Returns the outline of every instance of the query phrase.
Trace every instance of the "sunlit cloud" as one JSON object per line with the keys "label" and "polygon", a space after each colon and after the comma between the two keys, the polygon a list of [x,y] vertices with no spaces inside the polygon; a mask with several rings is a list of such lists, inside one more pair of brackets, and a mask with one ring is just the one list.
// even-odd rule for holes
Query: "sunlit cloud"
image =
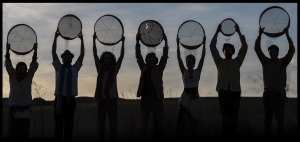
{"label": "sunlit cloud", "polygon": [[[270,6],[277,5],[283,7],[288,11],[291,21],[289,31],[290,36],[293,40],[295,47],[297,47],[297,6],[295,3],[187,3],[3,3],[3,19],[2,46],[5,47],[7,34],[14,25],[22,23],[27,24],[33,28],[37,34],[38,38],[38,59],[39,67],[33,79],[38,84],[42,85],[47,88],[47,94],[43,97],[47,100],[54,100],[55,78],[55,71],[52,64],[52,47],[55,31],[57,30],[58,22],[65,14],[74,14],[81,20],[85,49],[85,55],[82,67],[79,72],[78,83],[78,88],[79,96],[86,96],[93,97],[96,85],[96,81],[97,73],[93,57],[92,42],[92,38],[94,31],[94,26],[97,19],[106,14],[112,14],[118,17],[122,22],[124,27],[125,45],[125,54],[122,65],[117,77],[118,92],[120,97],[126,96],[131,99],[140,99],[135,96],[139,81],[140,73],[135,56],[135,39],[140,23],[146,20],[156,20],[162,25],[168,39],[169,51],[169,58],[164,73],[163,78],[166,97],[179,97],[183,90],[182,77],[178,65],[176,53],[176,38],[178,29],[181,24],[187,20],[194,20],[200,23],[204,27],[206,38],[206,54],[199,84],[199,92],[201,97],[213,96],[217,96],[216,88],[217,80],[217,69],[211,55],[209,45],[218,25],[224,18],[233,18],[239,25],[242,33],[246,38],[248,46],[248,51],[241,69],[241,79],[242,95],[260,97],[263,89],[260,77],[262,73],[261,69],[262,67],[254,51],[254,44],[258,34],[259,22],[259,17],[262,11]],[[292,60],[287,69],[287,81],[290,91],[289,97],[297,97],[297,50]],[[65,40],[58,36],[57,43],[57,54],[60,58],[65,49],[69,49],[75,56],[72,63],[76,61],[80,53],[80,40],[77,38],[73,40],[69,41],[69,48],[65,47]],[[8,97],[9,91],[9,80],[4,64],[4,59],[5,48],[3,48],[2,77],[3,97]],[[283,36],[276,38],[276,43],[280,49],[279,58],[283,57],[288,52],[288,43],[284,34]],[[229,42],[233,44],[238,52],[240,48],[240,41],[238,35],[234,34],[230,38]],[[219,34],[218,38],[217,47],[221,56],[224,57],[221,50],[225,40],[229,38]],[[266,47],[266,42],[270,39],[263,35],[261,43],[263,53],[269,57]],[[98,57],[106,50],[100,42],[96,41]],[[121,45],[120,43],[114,46],[113,52],[118,59]],[[156,47],[156,54],[160,59],[164,42]],[[202,51],[202,46],[197,50],[196,65],[200,59]],[[141,51],[144,58],[147,53],[147,48],[141,43]],[[182,59],[185,60],[184,52],[184,48],[180,47]],[[29,59],[31,59],[32,53],[29,54]],[[232,57],[236,57],[237,53]]]}

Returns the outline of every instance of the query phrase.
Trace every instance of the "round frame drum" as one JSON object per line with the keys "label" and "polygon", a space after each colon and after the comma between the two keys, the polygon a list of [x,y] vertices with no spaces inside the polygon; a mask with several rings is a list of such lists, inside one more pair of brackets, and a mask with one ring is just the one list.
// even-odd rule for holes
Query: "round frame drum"
{"label": "round frame drum", "polygon": [[117,17],[113,15],[108,14],[100,17],[96,22],[94,28],[94,32],[96,33],[97,39],[99,42],[105,45],[114,45],[120,42],[123,36],[124,32],[123,25],[121,21]]}
{"label": "round frame drum", "polygon": [[263,31],[264,34],[270,37],[278,37],[284,34],[283,30],[285,29],[283,28],[289,28],[290,24],[290,19],[289,15],[286,10],[278,6],[273,6],[264,10],[260,16],[259,23],[259,24],[261,28],[265,28]]}
{"label": "round frame drum", "polygon": [[62,37],[63,38],[66,40],[72,40],[78,37],[78,34],[81,32],[82,28],[82,24],[80,20],[77,16],[70,14],[66,14],[68,15],[63,16],[60,20],[58,24],[58,25],[57,29]]}
{"label": "round frame drum", "polygon": [[7,38],[7,43],[10,44],[11,51],[18,55],[24,55],[30,53],[33,49],[34,44],[37,43],[37,36],[34,30],[29,26],[25,24],[16,24],[18,25],[13,26],[8,33]]}
{"label": "round frame drum", "polygon": [[138,32],[141,36],[141,42],[146,46],[151,47],[155,47],[161,43],[163,39],[164,31],[162,27],[157,21],[151,20],[147,20],[143,22],[142,22],[139,27]]}
{"label": "round frame drum", "polygon": [[235,28],[236,22],[231,18],[228,18],[224,19],[221,23],[222,26],[221,33],[226,36],[231,36],[235,33],[236,29]]}
{"label": "round frame drum", "polygon": [[203,37],[205,36],[205,32],[204,29],[200,23],[196,21],[192,20],[188,20],[186,21],[180,25],[180,26],[177,33],[178,38],[180,38],[179,42],[184,48],[189,49],[191,50],[196,49],[202,45],[203,43]]}

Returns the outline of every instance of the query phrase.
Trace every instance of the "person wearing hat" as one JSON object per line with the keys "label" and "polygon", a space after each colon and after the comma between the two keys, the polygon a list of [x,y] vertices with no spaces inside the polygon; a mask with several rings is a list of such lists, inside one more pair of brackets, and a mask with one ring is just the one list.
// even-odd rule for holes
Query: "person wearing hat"
{"label": "person wearing hat", "polygon": [[81,47],[80,54],[76,62],[72,66],[72,60],[74,56],[69,50],[65,50],[61,55],[61,58],[63,63],[62,65],[56,53],[56,45],[57,37],[61,34],[57,31],[56,31],[53,43],[52,49],[52,53],[53,61],[52,63],[55,69],[55,75],[56,79],[55,83],[55,89],[54,112],[55,126],[54,133],[56,139],[67,141],[72,141],[73,131],[74,113],[75,115],[76,101],[75,96],[78,96],[78,73],[81,67],[84,56],[84,45],[83,36],[81,31],[78,36],[81,40]]}
{"label": "person wearing hat", "polygon": [[18,62],[15,69],[13,68],[11,59],[10,58],[9,50],[11,49],[10,44],[7,43],[6,45],[5,66],[9,76],[10,89],[9,96],[7,103],[9,109],[8,132],[8,138],[29,138],[30,126],[31,106],[33,102],[32,99],[31,86],[34,75],[38,68],[37,55],[37,43],[35,43],[33,47],[34,51],[31,64],[29,70],[24,62]]}
{"label": "person wearing hat", "polygon": [[266,57],[262,51],[260,41],[261,43],[261,36],[263,32],[264,28],[259,27],[259,34],[256,40],[255,44],[254,49],[262,65],[263,76],[264,90],[263,95],[264,113],[264,120],[265,136],[270,138],[271,134],[271,129],[273,114],[274,113],[277,121],[277,125],[278,131],[277,132],[280,137],[284,136],[284,111],[286,100],[286,89],[285,91],[286,85],[287,77],[286,69],[292,59],[295,52],[295,48],[292,40],[289,35],[288,29],[286,27],[283,31],[286,35],[289,45],[289,49],[286,55],[282,58],[278,58],[279,50],[278,46],[274,45],[270,45],[268,48],[270,58]]}
{"label": "person wearing hat", "polygon": [[216,46],[217,44],[217,40],[218,34],[221,30],[222,26],[219,24],[216,31],[214,36],[211,41],[210,46],[210,50],[218,71],[216,91],[218,92],[220,110],[222,118],[222,135],[226,138],[234,138],[237,133],[237,125],[238,115],[240,104],[241,91],[240,78],[240,68],[245,58],[247,52],[248,46],[246,42],[245,36],[241,34],[239,27],[236,23],[235,27],[236,31],[240,39],[241,47],[236,57],[232,59],[232,55],[235,53],[235,49],[233,45],[228,43],[224,43],[222,51],[226,58],[221,58],[218,51]]}

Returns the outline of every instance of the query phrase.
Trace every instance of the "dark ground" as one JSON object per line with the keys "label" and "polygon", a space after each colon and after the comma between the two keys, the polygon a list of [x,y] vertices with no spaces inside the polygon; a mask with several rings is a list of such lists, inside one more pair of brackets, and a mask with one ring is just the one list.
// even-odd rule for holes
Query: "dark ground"
{"label": "dark ground", "polygon": [[[263,140],[263,120],[264,116],[262,98],[260,97],[242,97],[241,99],[238,126],[238,137],[244,141],[252,139],[257,140]],[[74,123],[73,140],[76,141],[97,141],[97,130],[96,126],[97,120],[97,105],[92,102],[94,98],[84,97],[76,97],[77,104]],[[137,141],[138,139],[140,124],[139,106],[140,100],[129,100],[119,99],[118,104],[118,132],[119,134],[118,141]],[[30,133],[30,138],[46,138],[51,141],[54,135],[53,132],[54,117],[53,110],[53,101],[39,101],[44,103],[43,107],[39,105],[32,106],[32,113]],[[221,117],[219,109],[218,98],[216,97],[201,97],[204,114],[204,123],[203,130],[199,136],[200,142],[204,139],[209,141],[216,140],[223,140],[221,137]],[[178,103],[178,98],[165,98],[164,103],[163,136],[169,141],[176,141],[176,126],[179,108]],[[287,100],[285,112],[285,135],[284,140],[294,140],[299,137],[297,130],[297,98],[288,98]],[[7,138],[7,127],[8,109],[6,106],[7,99],[3,98],[2,121],[2,138]],[[272,140],[278,140],[276,136],[277,128],[275,119],[273,119],[272,130]],[[107,117],[106,122],[106,140],[109,141],[109,120]],[[148,135],[151,141],[152,129],[152,117],[150,117]]]}

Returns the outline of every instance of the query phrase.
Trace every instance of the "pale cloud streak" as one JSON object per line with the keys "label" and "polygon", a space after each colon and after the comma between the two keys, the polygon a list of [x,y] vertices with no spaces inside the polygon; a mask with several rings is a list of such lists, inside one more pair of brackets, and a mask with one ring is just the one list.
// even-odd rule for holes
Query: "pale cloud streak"
{"label": "pale cloud streak", "polygon": [[[122,22],[124,27],[125,45],[125,55],[123,61],[122,66],[118,75],[118,91],[125,93],[132,98],[136,99],[135,95],[137,88],[140,75],[140,71],[136,62],[134,47],[135,45],[135,36],[140,23],[146,20],[157,20],[163,27],[168,39],[169,48],[169,57],[163,78],[166,91],[172,90],[172,97],[179,97],[183,90],[183,86],[176,55],[176,35],[179,27],[185,20],[194,20],[199,22],[204,28],[207,39],[206,44],[206,55],[199,85],[200,96],[206,97],[211,92],[211,96],[217,96],[215,89],[217,80],[216,79],[217,71],[208,46],[219,23],[226,18],[232,18],[239,24],[241,31],[245,36],[248,44],[248,51],[241,69],[241,82],[243,93],[246,91],[246,96],[261,96],[262,88],[260,85],[263,82],[257,78],[263,72],[254,72],[262,69],[261,65],[253,49],[255,40],[258,33],[259,22],[259,17],[262,11],[270,6],[277,5],[286,9],[290,15],[291,20],[290,29],[290,35],[294,42],[295,48],[297,45],[297,3],[190,3],[85,3],[3,3],[3,39],[2,45],[5,47],[7,34],[10,28],[17,24],[23,23],[27,24],[33,28],[37,34],[38,38],[38,56],[39,68],[35,75],[33,80],[47,88],[47,94],[43,97],[48,100],[53,100],[55,71],[52,65],[52,60],[51,49],[54,36],[60,18],[67,14],[75,14],[81,21],[85,47],[85,55],[82,68],[79,73],[79,79],[78,86],[79,96],[93,96],[96,84],[96,79],[97,75],[92,52],[92,38],[94,30],[94,24],[100,17],[106,14],[112,14],[118,17]],[[288,75],[291,89],[297,91],[297,75],[296,70],[290,67]],[[69,48],[75,55],[73,63],[76,61],[80,53],[79,45],[80,41],[78,38],[69,42]],[[3,87],[2,93],[4,97],[8,95],[9,89],[8,76],[2,61]],[[277,38],[277,44],[281,47],[279,57],[283,57],[287,52],[288,46],[285,36]],[[64,41],[60,36],[57,41],[57,51],[58,57],[65,49]],[[240,49],[240,43],[237,34],[234,34],[229,41],[236,47],[236,51]],[[220,54],[223,58],[223,54],[220,49],[225,41],[225,37],[219,34],[217,46],[220,51]],[[114,46],[114,54],[119,57],[121,43]],[[161,58],[164,41],[157,48],[157,56]],[[104,51],[104,47],[97,40],[98,56]],[[289,66],[297,67],[297,49],[293,60]],[[147,53],[147,48],[143,45],[141,45],[143,58]],[[202,46],[201,46],[196,57],[198,62],[201,56]],[[257,84],[248,78],[249,75],[257,79]],[[263,36],[262,43],[263,48],[267,39]],[[181,46],[181,55],[184,61],[184,50]],[[290,97],[296,97],[296,93],[291,92]],[[264,53],[268,56],[267,50],[262,48]],[[5,53],[5,48],[3,48],[3,53]],[[30,52],[29,59],[32,55]],[[2,58],[4,62],[4,54]]]}

